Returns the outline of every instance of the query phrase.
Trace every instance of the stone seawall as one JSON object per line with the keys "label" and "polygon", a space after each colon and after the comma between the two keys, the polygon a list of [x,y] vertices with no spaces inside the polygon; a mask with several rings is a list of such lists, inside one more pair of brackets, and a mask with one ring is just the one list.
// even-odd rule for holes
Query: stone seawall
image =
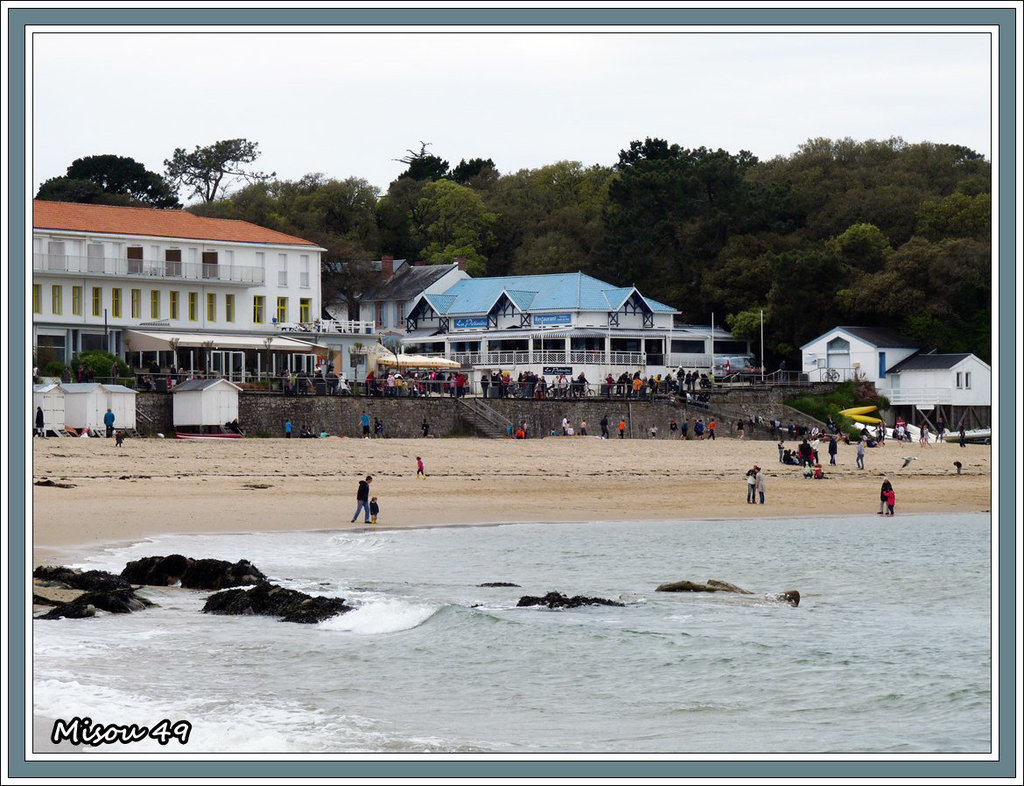
{"label": "stone seawall", "polygon": [[[360,415],[365,410],[372,420],[377,417],[384,423],[385,436],[409,438],[422,436],[421,425],[425,419],[433,436],[500,435],[496,429],[480,430],[461,402],[446,396],[415,398],[292,396],[243,390],[239,400],[239,423],[246,436],[283,437],[285,419],[291,419],[294,437],[307,424],[312,431],[352,437],[361,436]],[[529,437],[541,437],[560,430],[563,417],[568,418],[576,429],[586,420],[589,435],[600,435],[600,420],[607,415],[611,435],[617,438],[617,423],[624,418],[627,438],[648,438],[651,425],[658,427],[658,438],[669,438],[669,420],[717,418],[719,436],[736,435],[736,420],[756,415],[767,420],[776,416],[785,423],[792,414],[781,402],[796,391],[782,387],[771,389],[726,389],[714,391],[711,409],[685,406],[673,400],[640,401],[596,398],[574,400],[479,399],[512,424],[527,423]],[[173,434],[172,394],[143,392],[136,397],[137,429],[142,434]],[[748,428],[746,438],[776,439],[768,428]],[[804,416],[803,424],[817,423]]]}

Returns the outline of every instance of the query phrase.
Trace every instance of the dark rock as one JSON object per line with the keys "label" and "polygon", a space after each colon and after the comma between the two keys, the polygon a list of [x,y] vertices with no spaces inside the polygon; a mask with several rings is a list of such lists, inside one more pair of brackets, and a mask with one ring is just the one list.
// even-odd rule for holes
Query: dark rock
{"label": "dark rock", "polygon": [[514,583],[508,582],[488,582],[477,585],[480,587],[519,587],[520,585]]}
{"label": "dark rock", "polygon": [[800,600],[800,593],[795,590],[791,590],[780,593],[774,597],[780,601],[787,602],[794,606],[799,606]]}
{"label": "dark rock", "polygon": [[721,591],[731,592],[743,594],[754,594],[753,592],[740,588],[730,583],[715,579],[710,579],[705,583],[709,586]]}
{"label": "dark rock", "polygon": [[262,581],[250,590],[231,589],[216,593],[208,598],[203,609],[204,613],[235,615],[258,615],[277,616],[286,621],[310,624],[353,610],[342,598],[314,597]]}
{"label": "dark rock", "polygon": [[131,584],[123,578],[105,571],[92,570],[88,571],[73,570],[62,566],[39,566],[33,572],[33,578],[45,582],[50,582],[67,588],[101,592],[131,589]]}
{"label": "dark rock", "polygon": [[58,605],[39,618],[51,620],[65,618],[81,618],[94,616],[97,609],[113,613],[129,613],[142,610],[153,603],[135,595],[131,588],[122,590],[87,592],[72,601]]}
{"label": "dark rock", "polygon": [[558,592],[550,592],[543,597],[529,596],[521,597],[516,607],[545,606],[549,608],[575,608],[586,605],[624,606],[625,604],[615,601],[596,597],[574,596],[570,598]]}
{"label": "dark rock", "polygon": [[208,559],[199,559],[191,562],[181,577],[181,586],[188,588],[221,590],[226,587],[231,587],[255,585],[268,578],[262,572],[245,559],[232,564],[224,560]]}
{"label": "dark rock", "polygon": [[48,487],[66,488],[68,489],[76,487],[76,484],[55,481],[45,478],[34,483],[34,485]]}
{"label": "dark rock", "polygon": [[265,575],[245,559],[232,564],[224,560],[210,559],[192,559],[176,553],[165,557],[153,556],[128,563],[120,575],[132,583],[165,586],[180,583],[182,588],[220,590],[226,587],[253,585],[266,579]]}
{"label": "dark rock", "polygon": [[34,593],[32,601],[33,605],[46,606],[56,606],[60,605],[60,601],[57,601]]}
{"label": "dark rock", "polygon": [[700,584],[684,580],[671,583],[663,584],[657,587],[655,591],[662,592],[716,592],[720,589],[706,584]]}
{"label": "dark rock", "polygon": [[134,584],[143,584],[157,586],[166,586],[176,584],[187,569],[190,560],[182,555],[173,554],[168,556],[152,556],[129,562],[121,573],[121,577]]}

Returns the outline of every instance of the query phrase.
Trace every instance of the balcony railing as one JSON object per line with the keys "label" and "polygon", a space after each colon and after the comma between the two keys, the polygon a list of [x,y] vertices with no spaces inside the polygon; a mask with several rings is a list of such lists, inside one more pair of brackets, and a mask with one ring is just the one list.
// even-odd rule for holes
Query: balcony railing
{"label": "balcony railing", "polygon": [[264,268],[256,266],[226,265],[203,263],[186,263],[175,261],[89,257],[41,253],[33,255],[33,271],[37,272],[94,275],[114,277],[198,281],[259,286],[265,282]]}
{"label": "balcony railing", "polygon": [[375,330],[375,324],[371,321],[343,320],[325,320],[319,319],[308,322],[294,322],[277,323],[279,329],[283,332],[322,333],[362,334],[372,334]]}
{"label": "balcony railing", "polygon": [[945,388],[900,388],[880,391],[888,398],[891,404],[896,405],[911,404],[932,406],[937,405],[947,405],[952,404],[953,388],[947,387]]}
{"label": "balcony railing", "polygon": [[613,366],[636,369],[646,366],[647,358],[646,353],[634,352],[614,352],[608,353],[598,350],[573,350],[569,352],[553,350],[513,351],[478,353],[452,353],[450,357],[466,366],[481,366],[489,368],[499,368],[531,365],[552,366],[576,365]]}

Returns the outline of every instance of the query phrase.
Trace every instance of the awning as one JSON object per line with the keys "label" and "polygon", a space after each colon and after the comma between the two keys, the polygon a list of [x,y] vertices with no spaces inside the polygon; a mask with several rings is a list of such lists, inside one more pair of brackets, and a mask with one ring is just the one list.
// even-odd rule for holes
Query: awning
{"label": "awning", "polygon": [[[403,342],[407,342],[411,343],[435,336],[438,332],[438,328],[424,328],[406,332],[402,337]],[[442,336],[439,340],[443,340]]]}
{"label": "awning", "polygon": [[169,351],[178,348],[224,349],[243,350],[248,349],[267,350],[269,341],[269,350],[279,352],[313,353],[326,354],[327,348],[314,343],[275,335],[264,336],[158,332],[126,330],[124,336],[127,351]]}

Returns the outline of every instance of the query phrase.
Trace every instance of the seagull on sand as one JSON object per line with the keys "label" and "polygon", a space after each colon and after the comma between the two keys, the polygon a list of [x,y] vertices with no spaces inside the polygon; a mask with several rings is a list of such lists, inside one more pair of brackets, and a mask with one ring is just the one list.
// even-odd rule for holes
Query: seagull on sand
{"label": "seagull on sand", "polygon": [[904,462],[901,468],[905,468],[909,465],[911,461],[916,460],[919,458],[915,456],[910,456],[912,457],[904,457]]}

